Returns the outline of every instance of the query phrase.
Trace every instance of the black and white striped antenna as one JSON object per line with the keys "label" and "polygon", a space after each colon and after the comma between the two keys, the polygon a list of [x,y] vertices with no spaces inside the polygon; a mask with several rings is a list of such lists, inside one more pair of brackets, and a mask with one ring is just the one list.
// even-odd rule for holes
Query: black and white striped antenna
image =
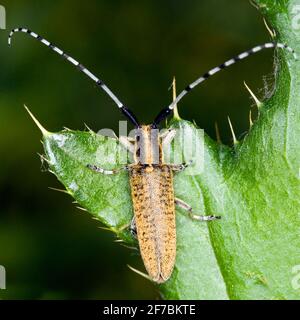
{"label": "black and white striped antenna", "polygon": [[295,59],[297,59],[297,56],[294,50],[285,44],[273,42],[269,42],[262,45],[257,46],[249,50],[244,52],[207,72],[203,75],[197,79],[185,88],[168,107],[162,110],[155,119],[153,123],[153,127],[157,127],[158,124],[163,120],[172,112],[174,108],[183,97],[193,89],[201,83],[202,83],[215,74],[239,61],[240,61],[264,49],[275,48],[279,48],[284,49],[294,54]]}
{"label": "black and white striped antenna", "polygon": [[139,126],[139,122],[133,113],[116,97],[112,91],[108,88],[104,82],[97,77],[80,63],[50,42],[43,38],[39,35],[26,28],[16,28],[11,31],[8,38],[8,44],[11,45],[12,36],[17,32],[22,32],[28,34],[54,51],[71,63],[96,83],[101,89],[105,91],[108,95],[115,103],[124,115],[137,127]]}

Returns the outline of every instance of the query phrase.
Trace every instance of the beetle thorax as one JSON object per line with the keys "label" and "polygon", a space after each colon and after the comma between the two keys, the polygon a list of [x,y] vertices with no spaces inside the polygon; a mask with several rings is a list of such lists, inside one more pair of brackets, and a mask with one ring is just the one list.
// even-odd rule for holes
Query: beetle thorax
{"label": "beetle thorax", "polygon": [[135,163],[145,165],[157,165],[162,164],[163,160],[162,148],[161,144],[161,140],[158,129],[153,129],[151,125],[143,125],[136,129],[135,142]]}

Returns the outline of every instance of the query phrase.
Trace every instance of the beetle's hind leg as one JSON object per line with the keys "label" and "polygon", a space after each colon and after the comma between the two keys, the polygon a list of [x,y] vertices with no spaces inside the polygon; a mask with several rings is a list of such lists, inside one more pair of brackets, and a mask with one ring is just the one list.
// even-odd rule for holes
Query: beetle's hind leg
{"label": "beetle's hind leg", "polygon": [[117,174],[124,170],[126,170],[127,171],[129,167],[127,166],[122,167],[117,169],[107,170],[102,168],[95,165],[88,164],[86,167],[93,171],[106,175],[112,175]]}
{"label": "beetle's hind leg", "polygon": [[210,216],[199,215],[195,215],[193,211],[193,208],[182,200],[177,198],[175,198],[175,204],[179,206],[181,208],[188,212],[190,217],[194,220],[203,221],[211,221],[221,219],[221,217],[220,216],[208,215]]}
{"label": "beetle's hind leg", "polygon": [[136,226],[135,217],[133,217],[130,224],[129,229],[130,232],[133,237],[137,239],[137,233]]}

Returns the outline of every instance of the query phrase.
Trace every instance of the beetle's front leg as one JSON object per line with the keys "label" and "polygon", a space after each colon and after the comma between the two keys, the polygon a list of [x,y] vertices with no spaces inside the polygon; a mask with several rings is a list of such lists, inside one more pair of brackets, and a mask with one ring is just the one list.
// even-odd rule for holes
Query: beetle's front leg
{"label": "beetle's front leg", "polygon": [[193,212],[193,208],[182,200],[175,198],[175,204],[177,205],[181,208],[187,211],[188,211],[189,215],[193,220],[204,221],[211,221],[221,219],[221,217],[220,216],[208,215],[210,216],[199,215],[195,215]]}
{"label": "beetle's front leg", "polygon": [[134,145],[135,139],[129,137],[123,136],[122,135],[119,139],[120,144],[127,150],[131,153],[133,154],[135,150]]}
{"label": "beetle's front leg", "polygon": [[87,167],[88,168],[93,171],[106,175],[112,175],[117,174],[124,170],[128,171],[127,170],[130,168],[127,166],[125,166],[117,169],[109,170],[104,169],[100,167],[94,165],[88,164]]}
{"label": "beetle's front leg", "polygon": [[168,129],[168,130],[160,135],[160,139],[161,137],[163,147],[166,146],[170,145],[174,138],[176,134],[176,130],[174,129]]}
{"label": "beetle's front leg", "polygon": [[185,170],[187,168],[193,164],[193,162],[191,159],[189,162],[180,164],[171,164],[170,167],[174,172],[181,172]]}

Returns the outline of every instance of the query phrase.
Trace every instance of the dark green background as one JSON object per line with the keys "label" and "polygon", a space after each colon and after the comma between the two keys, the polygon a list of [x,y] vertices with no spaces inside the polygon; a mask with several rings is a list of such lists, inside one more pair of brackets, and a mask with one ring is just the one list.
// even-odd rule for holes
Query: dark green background
{"label": "dark green background", "polygon": [[[41,135],[23,108],[24,102],[49,131],[57,131],[63,128],[84,129],[84,123],[96,131],[102,128],[118,129],[118,120],[123,119],[109,98],[90,81],[58,56],[25,34],[16,34],[12,48],[7,47],[7,38],[9,29],[20,26],[27,27],[53,42],[89,68],[105,81],[125,104],[130,106],[142,121],[150,122],[157,113],[170,102],[172,92],[168,91],[173,75],[177,76],[178,91],[202,73],[246,49],[270,39],[259,13],[246,0],[160,1],[128,1],[94,0],[86,2],[78,1],[10,1],[1,1],[7,11],[7,30],[0,30],[0,150],[1,154],[0,177],[0,264],[5,266],[7,271],[7,290],[0,290],[1,298],[26,298],[43,299],[47,298],[120,299],[159,298],[158,293],[149,282],[129,270],[127,264],[143,269],[140,259],[135,252],[114,243],[114,235],[98,228],[102,225],[82,211],[78,210],[67,195],[49,190],[48,187],[61,188],[54,175],[44,172],[37,154],[42,152]],[[193,120],[211,136],[215,137],[214,122],[218,121],[223,141],[232,143],[226,117],[230,115],[238,137],[248,129],[249,95],[242,84],[244,79],[260,97],[264,97],[263,75],[268,75],[269,85],[272,66],[272,50],[261,54],[237,65],[207,82],[182,101],[179,111],[183,118]]]}

